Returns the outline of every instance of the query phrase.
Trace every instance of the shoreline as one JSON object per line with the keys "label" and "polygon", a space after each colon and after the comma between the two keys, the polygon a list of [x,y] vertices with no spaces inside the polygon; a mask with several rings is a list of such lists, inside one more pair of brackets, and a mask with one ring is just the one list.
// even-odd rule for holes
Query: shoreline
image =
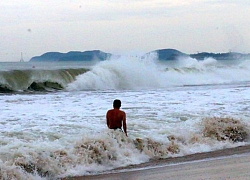
{"label": "shoreline", "polygon": [[[198,179],[203,178],[214,177],[211,179],[230,178],[246,179],[250,177],[249,167],[250,165],[250,145],[245,145],[247,146],[242,146],[209,152],[199,153],[178,157],[172,157],[164,159],[152,160],[148,162],[136,165],[132,165],[125,167],[115,169],[111,171],[104,172],[101,174],[70,177],[63,178],[62,180],[90,180],[99,179],[120,180],[127,179],[125,180],[140,179],[152,179],[156,180],[165,179]],[[186,177],[188,173],[190,177]]]}

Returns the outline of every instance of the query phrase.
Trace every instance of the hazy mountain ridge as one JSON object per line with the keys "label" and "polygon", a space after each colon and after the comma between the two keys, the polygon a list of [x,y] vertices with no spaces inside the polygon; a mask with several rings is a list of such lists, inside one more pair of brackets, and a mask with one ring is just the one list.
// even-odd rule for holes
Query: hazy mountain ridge
{"label": "hazy mountain ridge", "polygon": [[215,53],[201,52],[203,53],[191,54],[190,53],[190,57],[200,60],[204,60],[202,59],[211,57],[216,59],[217,60],[227,60],[234,59],[232,60],[241,59],[250,59],[250,54],[248,53],[249,54],[244,54],[235,52],[221,53]]}
{"label": "hazy mountain ridge", "polygon": [[56,61],[60,62],[65,61],[84,61],[101,60],[105,60],[111,56],[113,54],[103,52],[99,50],[94,50],[90,51],[83,51],[85,52],[77,51],[71,51],[66,53],[54,52],[47,52],[40,56],[36,56],[31,58],[30,61]]}
{"label": "hazy mountain ridge", "polygon": [[[39,62],[44,61],[54,61],[58,62],[67,61],[84,61],[101,60],[105,60],[111,57],[114,54],[104,52],[99,50],[92,50],[90,51],[83,51],[85,52],[77,51],[71,51],[66,53],[54,52],[47,52],[40,56],[36,56],[31,58],[30,61],[35,61]],[[246,59],[250,59],[250,53],[246,54],[239,53],[235,52],[221,53],[212,53],[204,52],[193,54],[187,54],[182,52],[175,49],[158,49],[160,50],[155,50],[148,53],[147,54],[151,53],[156,52],[159,60],[175,60],[181,57],[189,57],[194,58],[198,60],[203,60],[210,57],[219,60],[225,60]]]}

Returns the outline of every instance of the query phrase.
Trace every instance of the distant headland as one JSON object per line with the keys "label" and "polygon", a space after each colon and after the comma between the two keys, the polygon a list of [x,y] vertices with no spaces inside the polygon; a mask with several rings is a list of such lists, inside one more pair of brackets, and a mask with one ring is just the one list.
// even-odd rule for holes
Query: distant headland
{"label": "distant headland", "polygon": [[[36,56],[31,58],[30,61],[34,62],[38,62],[49,61],[54,62],[75,61],[82,61],[105,60],[110,58],[113,54],[104,52],[99,50],[93,50],[89,51],[83,51],[85,52],[77,51],[71,51],[66,53],[54,52],[49,52],[45,53],[40,56]],[[221,53],[212,53],[204,52],[193,54],[187,54],[179,51],[175,49],[161,49],[153,51],[152,51],[146,54],[153,53],[157,53],[159,61],[160,60],[174,60],[178,59],[182,57],[189,57],[194,58],[198,60],[203,60],[207,58],[213,58],[217,60],[225,60],[250,59],[250,53],[246,54],[239,53],[235,52]]]}
{"label": "distant headland", "polygon": [[101,60],[105,60],[109,58],[112,54],[103,52],[99,50],[94,50],[90,51],[86,51],[82,52],[78,51],[71,51],[67,53],[53,52],[47,52],[40,56],[36,56],[31,58],[30,61],[37,62],[47,61],[51,61],[55,62],[55,61],[59,62],[68,61],[84,61]]}

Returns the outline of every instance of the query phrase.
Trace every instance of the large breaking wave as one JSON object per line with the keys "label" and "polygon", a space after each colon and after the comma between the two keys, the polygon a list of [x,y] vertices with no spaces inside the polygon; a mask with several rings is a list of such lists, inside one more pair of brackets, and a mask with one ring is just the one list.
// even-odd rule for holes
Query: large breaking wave
{"label": "large breaking wave", "polygon": [[247,61],[241,63],[239,62],[235,63],[223,61],[225,62],[218,61],[212,58],[208,58],[202,61],[190,58],[179,59],[178,61],[162,62],[158,61],[152,54],[147,57],[142,58],[134,57],[122,57],[105,61],[98,64],[89,71],[76,77],[76,80],[67,86],[67,90],[99,90],[124,89],[129,90],[166,88],[172,86],[185,86],[217,84],[239,83],[243,82],[250,81],[250,63]]}

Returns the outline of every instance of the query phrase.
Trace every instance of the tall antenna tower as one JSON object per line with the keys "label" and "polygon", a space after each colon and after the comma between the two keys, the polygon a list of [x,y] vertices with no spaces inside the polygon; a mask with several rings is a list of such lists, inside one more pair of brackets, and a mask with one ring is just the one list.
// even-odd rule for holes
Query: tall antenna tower
{"label": "tall antenna tower", "polygon": [[24,62],[23,55],[22,51],[21,53],[21,57],[20,62]]}

